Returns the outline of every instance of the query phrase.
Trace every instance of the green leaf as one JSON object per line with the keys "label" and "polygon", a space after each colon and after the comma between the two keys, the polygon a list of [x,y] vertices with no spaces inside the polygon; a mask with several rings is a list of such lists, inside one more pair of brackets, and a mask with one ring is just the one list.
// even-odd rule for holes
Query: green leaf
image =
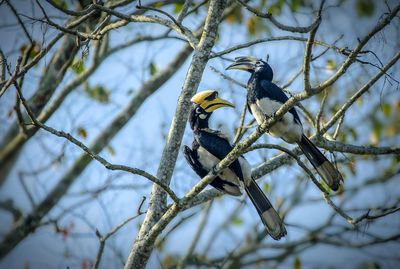
{"label": "green leaf", "polygon": [[161,239],[157,238],[156,242],[155,243],[155,248],[161,252],[164,250],[164,245],[165,241]]}
{"label": "green leaf", "polygon": [[152,62],[151,61],[149,68],[151,77],[152,76],[153,76],[157,73],[157,69],[156,65]]}
{"label": "green leaf", "polygon": [[265,192],[269,192],[270,190],[270,185],[268,183],[264,183],[263,187],[263,191]]}
{"label": "green leaf", "polygon": [[239,226],[243,224],[243,221],[240,217],[236,216],[232,219],[232,224],[236,226]]}
{"label": "green leaf", "polygon": [[80,74],[84,71],[85,68],[84,67],[83,61],[81,59],[77,59],[72,63],[71,68],[73,72],[79,75]]}
{"label": "green leaf", "polygon": [[234,8],[234,9],[226,18],[227,23],[231,24],[236,23],[241,24],[243,20],[243,17],[242,10],[241,6],[238,6]]}
{"label": "green leaf", "polygon": [[391,105],[387,103],[383,103],[382,105],[381,103],[381,109],[384,115],[384,116],[389,117],[392,111],[392,107]]}
{"label": "green leaf", "polygon": [[266,6],[267,2],[266,0],[261,0],[260,5],[262,7]]}
{"label": "green leaf", "polygon": [[175,256],[171,255],[166,255],[162,262],[162,268],[170,268],[177,264],[178,260],[179,259]]}
{"label": "green leaf", "polygon": [[293,268],[296,269],[301,269],[302,265],[301,267],[301,261],[299,257],[296,257],[294,261],[294,265]]}
{"label": "green leaf", "polygon": [[270,30],[267,24],[265,24],[265,21],[258,17],[254,15],[248,19],[246,24],[248,32],[250,36],[253,36],[259,33],[263,33],[264,34],[265,32],[269,33],[270,31]]}
{"label": "green leaf", "polygon": [[338,140],[341,142],[346,143],[347,142],[346,135],[344,132],[339,132],[338,136]]}
{"label": "green leaf", "polygon": [[354,128],[349,128],[348,133],[349,131],[349,133],[355,141],[356,140],[358,139],[358,134]]}
{"label": "green leaf", "polygon": [[394,105],[396,110],[399,111],[400,111],[400,99],[399,101],[398,99]]}
{"label": "green leaf", "polygon": [[352,175],[356,175],[356,167],[354,161],[351,161],[347,163],[347,168],[348,166],[349,170],[352,174]]}
{"label": "green leaf", "polygon": [[155,3],[154,4],[155,9],[156,8],[160,8],[164,5],[163,1],[159,1]]}
{"label": "green leaf", "polygon": [[86,129],[82,127],[79,127],[77,130],[78,135],[83,138],[86,139],[88,135]]}
{"label": "green leaf", "polygon": [[273,4],[268,8],[267,12],[272,14],[273,15],[281,15],[284,2],[284,0],[278,0],[277,2]]}
{"label": "green leaf", "polygon": [[360,108],[363,104],[363,100],[361,97],[357,99],[356,103]]}
{"label": "green leaf", "polygon": [[381,268],[379,264],[375,262],[368,262],[361,264],[359,267],[359,269],[379,269]]}
{"label": "green leaf", "polygon": [[385,129],[385,135],[388,137],[393,137],[397,135],[400,131],[400,120],[396,120],[398,121],[395,121]]}
{"label": "green leaf", "polygon": [[357,14],[361,17],[369,17],[373,15],[373,13],[374,15],[375,5],[373,0],[357,0],[356,3],[356,8]]}
{"label": "green leaf", "polygon": [[183,7],[184,3],[176,3],[174,6],[174,8],[173,13],[176,14],[180,13]]}
{"label": "green leaf", "polygon": [[64,0],[53,0],[54,3],[58,6],[64,9],[68,9],[68,6],[66,1]]}
{"label": "green leaf", "polygon": [[292,12],[297,12],[299,9],[302,3],[302,0],[291,0],[290,8]]}
{"label": "green leaf", "polygon": [[390,169],[389,172],[390,172],[394,173],[393,172],[398,170],[398,166],[400,162],[400,155],[397,155],[393,156],[393,157],[391,161],[391,164],[389,168]]}
{"label": "green leaf", "polygon": [[105,104],[109,102],[109,91],[104,88],[103,86],[99,85],[93,87],[87,86],[85,89],[85,90],[89,97],[101,103]]}
{"label": "green leaf", "polygon": [[110,145],[108,145],[107,144],[106,149],[109,153],[111,156],[115,156],[116,154],[115,149]]}
{"label": "green leaf", "polygon": [[332,71],[336,69],[337,66],[335,61],[332,59],[328,59],[326,62],[326,67],[328,70],[332,70]]}
{"label": "green leaf", "polygon": [[250,35],[254,35],[255,33],[256,23],[257,17],[253,15],[253,16],[250,17],[247,22],[247,29]]}
{"label": "green leaf", "polygon": [[20,47],[20,51],[23,56],[26,53],[30,53],[27,56],[28,59],[32,59],[38,55],[41,50],[40,44],[34,42],[33,47],[31,47],[31,44],[25,44]]}
{"label": "green leaf", "polygon": [[370,140],[372,144],[373,145],[377,145],[379,142],[382,134],[383,128],[383,127],[382,123],[378,120],[374,119],[372,125],[372,131],[370,136]]}

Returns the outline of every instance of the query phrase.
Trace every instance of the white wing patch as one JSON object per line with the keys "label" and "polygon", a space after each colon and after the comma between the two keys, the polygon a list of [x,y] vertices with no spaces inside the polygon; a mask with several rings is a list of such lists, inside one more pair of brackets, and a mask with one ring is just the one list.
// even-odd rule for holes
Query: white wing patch
{"label": "white wing patch", "polygon": [[[303,131],[301,125],[294,121],[294,116],[288,112],[277,122],[270,128],[269,132],[272,136],[281,138],[289,143],[294,143],[300,141]],[[265,117],[272,117],[277,110],[282,106],[282,103],[270,99],[266,97],[256,101],[256,103],[251,104],[250,107],[254,117],[259,125],[263,122]]]}
{"label": "white wing patch", "polygon": [[[197,151],[198,153],[199,159],[198,159],[202,166],[208,171],[210,170],[216,165],[220,162],[220,160],[201,146],[200,146]],[[232,170],[228,168],[225,168],[219,175],[220,178],[227,181],[232,183],[238,186],[242,186],[240,180]],[[249,163],[243,157],[239,157],[238,159],[241,166],[241,169],[244,177],[246,181],[246,184],[248,184],[247,181],[252,178],[251,177],[251,169]]]}

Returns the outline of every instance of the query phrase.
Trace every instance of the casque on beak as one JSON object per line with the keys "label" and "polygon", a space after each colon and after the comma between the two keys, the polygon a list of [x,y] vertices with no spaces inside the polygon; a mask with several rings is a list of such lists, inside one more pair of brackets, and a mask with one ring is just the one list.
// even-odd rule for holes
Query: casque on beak
{"label": "casque on beak", "polygon": [[258,61],[258,59],[250,56],[251,57],[237,57],[233,63],[226,68],[226,70],[233,69],[243,70],[248,71],[254,71],[256,62]]}
{"label": "casque on beak", "polygon": [[209,113],[212,112],[217,109],[223,107],[234,107],[234,105],[228,101],[218,97],[218,92],[209,90],[211,91],[205,91],[198,93],[194,96],[192,97],[191,102],[201,105],[199,106]]}

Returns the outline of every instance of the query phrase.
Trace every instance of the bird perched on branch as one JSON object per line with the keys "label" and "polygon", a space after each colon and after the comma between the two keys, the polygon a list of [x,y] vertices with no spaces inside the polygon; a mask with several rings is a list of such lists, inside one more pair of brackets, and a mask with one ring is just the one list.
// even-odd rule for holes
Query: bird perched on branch
{"label": "bird perched on branch", "polygon": [[[187,161],[194,171],[202,178],[206,176],[210,170],[222,160],[232,149],[232,147],[227,138],[220,132],[209,128],[208,121],[213,111],[222,107],[235,107],[231,103],[218,97],[218,91],[207,90],[196,94],[191,100],[193,104],[190,114],[189,121],[191,128],[194,133],[194,140],[192,144],[192,149],[184,145],[184,154]],[[236,196],[242,195],[240,186],[243,186],[245,190],[256,209],[267,231],[273,239],[278,240],[287,233],[282,221],[278,214],[272,206],[270,202],[258,185],[252,178],[250,165],[244,157],[241,156],[227,168],[222,171],[210,184],[210,185],[223,192]]]}
{"label": "bird perched on branch", "polygon": [[[260,59],[253,57],[237,57],[234,62],[225,69],[234,69],[243,70],[252,73],[247,84],[247,105],[250,112],[254,117],[258,124],[262,124],[265,118],[273,117],[278,109],[289,99],[281,88],[272,82],[273,77],[273,73],[272,69],[268,63]],[[337,191],[343,179],[340,173],[332,164],[308,138],[304,135],[301,121],[294,106],[278,121],[270,127],[268,131],[272,136],[280,138],[289,143],[297,143],[300,148],[316,170],[320,176],[333,191]]]}

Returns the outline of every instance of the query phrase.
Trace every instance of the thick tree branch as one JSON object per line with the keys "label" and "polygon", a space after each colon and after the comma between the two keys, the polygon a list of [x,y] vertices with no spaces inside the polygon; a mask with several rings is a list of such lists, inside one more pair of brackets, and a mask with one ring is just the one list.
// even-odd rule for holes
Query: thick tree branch
{"label": "thick tree branch", "polygon": [[[175,165],[189,113],[190,105],[190,99],[195,93],[200,82],[203,72],[216,38],[219,24],[222,15],[225,8],[226,2],[213,0],[210,4],[203,32],[199,42],[196,48],[178,101],[178,105],[169,132],[157,173],[157,178],[159,178],[167,184],[169,184]],[[165,209],[166,203],[166,199],[165,192],[154,184],[151,196],[149,209],[145,219],[141,226],[138,236],[126,262],[125,268],[143,268],[146,264],[154,245],[155,240],[160,232],[179,211],[177,210],[170,214],[167,221],[163,220],[159,220]]]}
{"label": "thick tree branch", "polygon": [[44,124],[38,121],[35,117],[33,113],[30,109],[18,86],[16,85],[17,90],[19,98],[28,114],[34,125],[52,134],[66,139],[80,148],[85,152],[92,158],[100,163],[106,168],[112,170],[117,170],[129,172],[133,174],[141,175],[161,187],[164,191],[168,193],[172,199],[176,202],[178,202],[178,198],[175,194],[169,187],[169,186],[162,181],[143,170],[122,165],[118,165],[112,164],[100,156],[95,153],[80,141],[72,136],[72,135],[63,131],[59,131]]}
{"label": "thick tree branch", "polygon": [[[85,153],[79,156],[73,164],[63,176],[54,188],[49,192],[44,200],[27,216],[18,220],[12,230],[7,233],[0,245],[0,258],[5,256],[22,240],[39,226],[41,220],[59,201],[91,161],[91,157]],[[168,66],[143,84],[136,92],[134,96],[125,109],[120,112],[104,130],[93,142],[90,148],[96,155],[105,147],[118,132],[129,120],[133,116],[148,97],[157,90],[171,77],[172,77],[185,61],[192,51],[191,46],[185,46],[177,55]]]}

